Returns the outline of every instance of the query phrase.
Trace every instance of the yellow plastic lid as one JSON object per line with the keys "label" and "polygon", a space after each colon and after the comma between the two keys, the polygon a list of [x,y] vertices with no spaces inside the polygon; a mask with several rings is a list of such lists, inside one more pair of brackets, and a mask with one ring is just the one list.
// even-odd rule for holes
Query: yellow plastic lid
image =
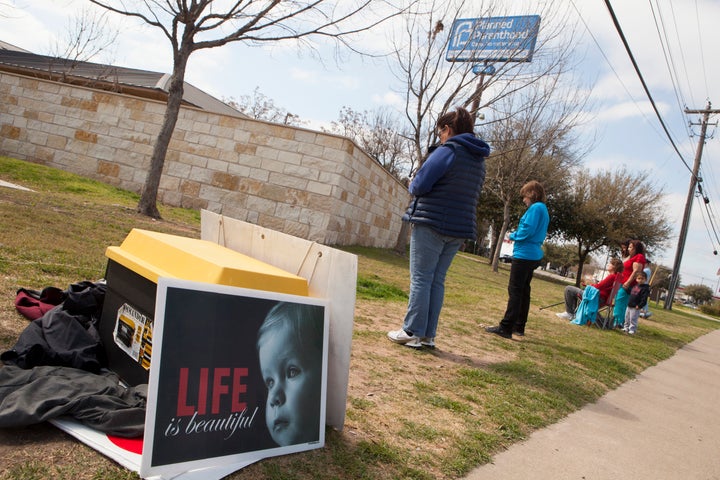
{"label": "yellow plastic lid", "polygon": [[308,280],[212,242],[139,229],[133,229],[119,247],[111,246],[106,249],[107,257],[140,275],[156,283],[160,277],[180,278],[186,280],[308,296]]}

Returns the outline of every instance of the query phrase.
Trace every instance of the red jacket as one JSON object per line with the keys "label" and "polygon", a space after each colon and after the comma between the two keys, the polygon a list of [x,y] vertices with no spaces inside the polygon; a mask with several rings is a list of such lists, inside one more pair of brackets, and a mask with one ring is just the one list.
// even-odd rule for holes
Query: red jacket
{"label": "red jacket", "polygon": [[592,285],[594,287],[599,290],[600,303],[599,301],[600,306],[605,305],[611,292],[613,286],[618,276],[617,272],[607,275],[604,279],[597,283]]}

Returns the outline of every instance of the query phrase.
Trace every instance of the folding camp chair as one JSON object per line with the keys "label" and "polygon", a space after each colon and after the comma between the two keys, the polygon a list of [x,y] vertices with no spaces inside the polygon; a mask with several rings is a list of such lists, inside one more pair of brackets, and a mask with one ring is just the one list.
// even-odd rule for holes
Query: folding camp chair
{"label": "folding camp chair", "polygon": [[594,325],[601,329],[612,329],[614,322],[614,315],[613,315],[615,300],[618,292],[623,283],[619,280],[615,282],[604,304],[599,307]]}

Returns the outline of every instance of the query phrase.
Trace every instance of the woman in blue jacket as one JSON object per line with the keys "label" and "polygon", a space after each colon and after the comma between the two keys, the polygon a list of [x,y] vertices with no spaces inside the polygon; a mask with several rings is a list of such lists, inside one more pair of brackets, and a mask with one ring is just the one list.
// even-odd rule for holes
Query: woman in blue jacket
{"label": "woman in blue jacket", "polygon": [[514,241],[513,256],[508,287],[509,298],[504,316],[498,326],[487,327],[486,331],[507,338],[511,338],[513,332],[523,337],[525,330],[530,304],[531,282],[534,270],[539,266],[544,255],[542,245],[546,237],[549,223],[549,214],[545,204],[546,198],[544,187],[538,181],[530,181],[521,188],[520,194],[523,198],[523,202],[528,208],[520,220],[517,230],[510,234],[509,238]]}
{"label": "woman in blue jacket", "polygon": [[415,175],[408,189],[414,197],[402,220],[412,223],[410,245],[410,291],[408,308],[402,327],[398,330],[388,332],[387,336],[393,342],[415,348],[435,346],[434,340],[444,297],[444,288],[446,273],[456,253],[465,239],[475,239],[477,235],[476,207],[485,176],[485,158],[489,155],[490,146],[473,134],[474,120],[465,108],[458,108],[453,112],[449,112],[439,117],[436,125],[442,145],[432,151]]}

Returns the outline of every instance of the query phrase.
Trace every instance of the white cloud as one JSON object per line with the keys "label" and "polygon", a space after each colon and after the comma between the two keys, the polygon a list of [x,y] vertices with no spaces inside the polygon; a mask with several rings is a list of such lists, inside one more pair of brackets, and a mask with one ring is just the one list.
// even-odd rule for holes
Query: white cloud
{"label": "white cloud", "polygon": [[385,93],[372,95],[372,99],[373,103],[379,106],[389,106],[399,108],[403,108],[405,100],[401,96],[394,92],[390,91],[386,91]]}
{"label": "white cloud", "polygon": [[651,115],[655,115],[652,106],[648,100],[643,102],[621,102],[601,109],[597,114],[595,121],[600,123],[605,122],[614,122],[631,118],[641,117]]}
{"label": "white cloud", "polygon": [[306,83],[310,83],[312,84],[317,83],[318,76],[317,71],[313,71],[296,67],[290,69],[290,77],[294,80],[302,81]]}

